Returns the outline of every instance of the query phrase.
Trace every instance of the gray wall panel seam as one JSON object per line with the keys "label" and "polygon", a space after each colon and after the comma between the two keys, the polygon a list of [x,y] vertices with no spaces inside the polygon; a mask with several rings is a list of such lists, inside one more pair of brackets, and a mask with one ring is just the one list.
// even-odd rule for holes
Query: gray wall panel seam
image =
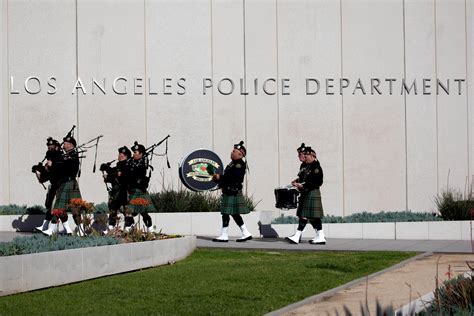
{"label": "gray wall panel seam", "polygon": [[[439,196],[439,186],[440,188],[439,179],[439,141],[438,120],[438,94],[436,94],[435,104],[436,114],[436,166],[437,188],[437,193]],[[434,53],[435,57],[435,78],[438,78],[438,69],[437,65],[438,61],[437,54],[437,13],[436,0],[434,0],[434,19],[435,49]]]}
{"label": "gray wall panel seam", "polygon": [[466,80],[466,114],[467,121],[466,119],[467,129],[467,178],[469,184],[470,168],[470,135],[469,114],[469,82],[468,77],[469,79],[468,62],[468,42],[467,38],[468,34],[467,20],[467,0],[464,1],[465,19],[465,60],[466,76],[465,80]]}
{"label": "gray wall panel seam", "polygon": [[[143,11],[144,17],[143,21],[144,21],[143,25],[144,33],[144,68],[145,82],[145,86],[146,88],[147,78],[147,34],[146,29],[147,31],[146,20],[146,0],[144,0],[143,3]],[[145,88],[144,98],[145,97],[144,103],[145,107],[144,119],[145,123],[144,125],[145,127],[145,143],[148,144],[148,95]],[[150,89],[150,87],[147,88]]]}
{"label": "gray wall panel seam", "polygon": [[279,75],[279,33],[278,22],[279,24],[278,15],[278,0],[275,0],[275,14],[276,18],[275,22],[276,30],[276,63],[277,91],[277,118],[276,122],[277,126],[277,156],[278,158],[277,163],[278,173],[277,171],[278,179],[277,177],[278,187],[281,183],[281,159],[280,154],[281,156],[280,141],[280,94],[278,81],[280,80]]}
{"label": "gray wall panel seam", "polygon": [[[243,74],[244,80],[244,84],[246,84],[246,30],[246,0],[242,0],[243,16],[243,68],[244,72]],[[247,142],[247,98],[245,94],[244,96],[244,138],[246,144]],[[245,177],[245,193],[247,196],[248,192],[248,177],[249,176]]]}
{"label": "gray wall panel seam", "polygon": [[[408,153],[408,147],[407,145],[408,141],[407,118],[407,98],[406,91],[404,91],[404,134],[405,156],[405,210],[408,210]],[[405,0],[402,0],[403,9],[402,14],[403,12],[403,55],[404,75],[405,81],[407,80],[406,75],[406,27],[405,4]]]}
{"label": "gray wall panel seam", "polygon": [[[211,79],[213,83],[214,81],[214,66],[213,57],[214,59],[213,53],[214,49],[213,40],[214,40],[213,35],[213,0],[210,0],[210,43],[211,53],[210,51]],[[212,150],[215,150],[215,135],[214,114],[214,89],[212,89],[211,92],[211,136]]]}
{"label": "gray wall panel seam", "polygon": [[[10,110],[10,94],[7,94],[7,142],[6,146],[7,150],[6,156],[8,160],[7,165],[7,181],[8,185],[7,194],[7,203],[11,203],[11,176],[10,171],[11,167],[10,150]],[[9,82],[10,66],[10,57],[9,51],[10,47],[9,42],[10,37],[9,34],[9,0],[7,0],[6,3],[6,46],[7,70],[7,83]]]}
{"label": "gray wall panel seam", "polygon": [[[79,54],[78,37],[78,0],[75,0],[75,31],[76,39],[75,37],[76,51],[76,81],[79,76],[79,57],[78,52]],[[79,141],[80,137],[80,126],[79,121],[80,117],[79,108],[79,94],[76,90],[76,116],[77,136],[77,141]]]}
{"label": "gray wall panel seam", "polygon": [[[341,134],[342,144],[341,142],[342,148],[342,216],[345,216],[345,154],[344,147],[345,149],[344,136],[344,96],[342,93],[341,98]],[[343,31],[342,24],[343,26],[342,17],[342,0],[339,1],[340,7],[340,45],[340,52],[341,74],[341,78],[343,78]]]}

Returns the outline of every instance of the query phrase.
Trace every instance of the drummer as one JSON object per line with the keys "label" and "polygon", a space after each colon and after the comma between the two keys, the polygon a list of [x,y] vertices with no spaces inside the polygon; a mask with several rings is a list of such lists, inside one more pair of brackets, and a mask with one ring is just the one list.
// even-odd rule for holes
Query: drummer
{"label": "drummer", "polygon": [[305,147],[304,152],[305,160],[302,164],[303,169],[301,169],[297,179],[291,183],[301,192],[296,216],[297,215],[299,219],[299,224],[297,230],[294,235],[286,238],[290,243],[298,244],[304,229],[308,221],[309,221],[315,230],[315,238],[309,241],[310,244],[325,244],[326,240],[323,232],[321,219],[323,215],[323,209],[321,199],[320,187],[323,183],[323,171],[319,162],[317,159],[316,152],[310,147]]}
{"label": "drummer", "polygon": [[303,177],[304,171],[306,167],[306,161],[305,163],[306,158],[305,153],[305,148],[306,148],[304,143],[302,143],[300,147],[297,148],[298,158],[301,163],[300,168],[298,174],[298,178],[297,178],[291,182],[291,183],[294,187],[296,183],[302,183],[303,181]]}
{"label": "drummer", "polygon": [[222,228],[220,236],[212,240],[215,242],[228,242],[228,228],[230,221],[230,216],[232,216],[237,225],[241,228],[242,236],[235,241],[240,242],[244,242],[253,238],[249,231],[248,231],[240,214],[246,214],[250,212],[248,207],[242,194],[243,182],[246,171],[246,149],[243,145],[244,143],[242,140],[239,144],[235,144],[231,154],[231,161],[225,169],[223,174],[214,174],[212,178],[214,182],[217,182],[222,190],[222,200],[220,209],[222,216]]}

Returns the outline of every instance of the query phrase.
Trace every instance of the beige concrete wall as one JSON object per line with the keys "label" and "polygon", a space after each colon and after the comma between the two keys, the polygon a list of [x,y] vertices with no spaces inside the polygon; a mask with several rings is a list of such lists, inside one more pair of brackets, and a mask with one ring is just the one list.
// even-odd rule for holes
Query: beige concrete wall
{"label": "beige concrete wall", "polygon": [[341,59],[341,36],[340,3],[336,1],[316,1],[312,2],[298,1],[279,2],[278,8],[279,72],[281,76],[289,78],[294,89],[292,95],[280,96],[279,106],[280,184],[286,185],[296,178],[299,164],[296,151],[302,142],[315,148],[324,172],[324,183],[322,190],[323,207],[332,214],[343,215],[343,171],[342,130],[342,96],[337,93],[333,95],[306,95],[304,78],[338,78],[342,76]]}
{"label": "beige concrete wall", "polygon": [[[466,96],[456,94],[448,96],[440,94],[438,98],[438,128],[439,186],[440,190],[445,190],[449,179],[449,186],[460,188],[463,192],[468,175],[468,114]],[[439,77],[445,77],[449,74],[458,77],[466,78],[466,46],[465,1],[456,0],[450,1],[443,0],[436,2],[436,39],[437,73]]]}
{"label": "beige concrete wall", "polygon": [[[9,202],[20,204],[43,204],[45,192],[37,182],[35,177],[31,172],[31,166],[42,160],[46,151],[46,137],[51,136],[57,138],[62,138],[72,125],[77,123],[77,110],[76,97],[72,96],[69,89],[74,81],[76,70],[75,4],[73,0],[58,2],[51,1],[8,1],[8,43],[9,69],[10,75],[16,77],[15,88],[20,94],[9,94],[9,156],[10,176],[9,187],[10,191]],[[39,78],[41,83],[41,90],[38,94],[32,95],[28,94],[23,87],[23,82],[30,76],[35,76]],[[47,91],[53,91],[46,83],[50,76],[57,76],[57,93],[49,96]],[[32,80],[29,88],[33,93],[39,91],[38,83]]]}
{"label": "beige concrete wall", "polygon": [[469,89],[466,98],[467,98],[469,115],[469,122],[468,126],[469,134],[469,173],[471,176],[470,180],[471,182],[471,191],[474,195],[474,175],[473,177],[474,169],[474,104],[473,100],[474,96],[473,90],[474,70],[474,0],[470,0],[466,2],[466,43],[467,41],[466,49],[466,54],[467,78]]}
{"label": "beige concrete wall", "polygon": [[[246,183],[246,191],[260,202],[259,209],[274,209],[273,189],[289,183],[295,176],[299,165],[295,150],[302,141],[315,147],[324,170],[323,203],[327,214],[346,215],[360,211],[405,210],[429,211],[433,209],[433,197],[446,187],[448,173],[450,186],[464,190],[466,179],[474,171],[474,106],[472,101],[473,55],[473,0],[340,1],[266,0],[133,1],[35,1],[5,0],[0,2],[0,114],[1,126],[0,149],[0,204],[43,204],[44,192],[30,172],[31,165],[43,158],[47,136],[61,138],[73,124],[78,125],[79,144],[103,133],[97,164],[117,158],[116,148],[137,140],[148,146],[170,134],[169,158],[172,168],[167,170],[164,158],[155,157],[151,190],[158,191],[164,186],[179,187],[177,167],[182,157],[196,148],[214,149],[227,165],[232,144],[246,140],[250,170]],[[454,81],[449,95],[403,95],[399,93],[378,95],[354,93],[350,89],[340,96],[337,85],[332,95],[326,95],[324,78],[343,78],[369,80],[373,78],[418,78],[467,78],[470,91],[458,97]],[[96,202],[106,201],[106,192],[99,173],[92,174],[93,151],[88,151],[79,183],[85,199]],[[36,95],[26,94],[22,81],[33,75],[41,79],[42,91]],[[265,78],[278,78],[278,93],[266,96],[260,88]],[[316,95],[305,95],[306,77],[321,79],[321,91]],[[224,95],[217,90],[218,81],[230,77],[236,86],[234,94]],[[127,95],[113,94],[112,81],[119,76],[127,78]],[[258,94],[240,95],[240,78],[251,88],[256,77],[260,80]],[[71,93],[77,75],[82,79],[87,93]],[[48,96],[47,81],[51,75],[57,78],[57,93]],[[105,78],[106,95],[96,89],[92,95],[92,77],[101,82]],[[289,79],[290,95],[281,95],[281,78]],[[202,78],[211,78],[214,85],[203,94]],[[185,78],[186,94],[179,95],[178,78]],[[13,75],[17,94],[9,93],[8,80]],[[170,78],[169,94],[163,94],[163,78]],[[142,88],[134,88],[134,78],[142,78]]]}
{"label": "beige concrete wall", "polygon": [[8,143],[9,139],[8,132],[8,76],[8,51],[7,30],[8,24],[7,20],[8,16],[7,9],[7,5],[6,1],[1,1],[0,4],[0,81],[0,124],[1,128],[0,133],[0,201],[9,201],[9,171],[8,164],[9,166],[8,151],[9,146]]}
{"label": "beige concrete wall", "polygon": [[[100,163],[110,161],[117,158],[117,148],[126,145],[130,147],[136,139],[141,143],[146,143],[146,120],[145,95],[134,94],[133,83],[133,78],[145,78],[145,65],[144,58],[145,54],[144,21],[144,2],[133,2],[125,1],[121,2],[109,1],[78,1],[77,11],[78,23],[77,29],[78,65],[78,71],[79,77],[84,78],[84,85],[88,88],[85,95],[78,91],[78,106],[79,136],[80,142],[85,142],[101,134],[105,136],[101,140],[98,155],[98,164],[96,173],[92,173],[94,156],[92,151],[88,152],[83,162],[80,181],[81,191],[85,199],[97,201],[107,201],[107,194],[99,168]],[[128,95],[117,95],[111,92],[113,80],[118,77],[125,77],[130,84],[127,84]],[[91,78],[95,78],[102,83],[105,77],[106,96],[96,88],[92,96]],[[122,85],[117,85],[117,90],[123,90]],[[137,93],[143,92],[137,88]]]}
{"label": "beige concrete wall", "polygon": [[[407,167],[407,199],[409,208],[415,210],[422,210],[429,206],[438,189],[437,167],[437,148],[438,144],[436,132],[437,128],[437,95],[406,95],[406,123]],[[434,1],[407,1],[405,7],[405,77],[410,80],[417,77],[430,78],[436,78],[436,63],[435,48],[436,36],[433,30],[435,24],[434,9]]]}
{"label": "beige concrete wall", "polygon": [[[344,199],[346,211],[357,210],[399,210],[406,208],[406,196],[405,187],[406,173],[404,135],[404,100],[400,94],[366,95],[358,93],[344,96],[343,104],[344,136]],[[403,78],[403,5],[401,1],[342,1],[342,52],[343,76],[351,78]]]}

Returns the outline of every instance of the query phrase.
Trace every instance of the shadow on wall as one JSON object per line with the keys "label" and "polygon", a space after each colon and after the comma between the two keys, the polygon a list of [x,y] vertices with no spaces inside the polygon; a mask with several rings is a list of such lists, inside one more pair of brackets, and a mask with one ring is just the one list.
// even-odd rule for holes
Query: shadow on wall
{"label": "shadow on wall", "polygon": [[43,223],[44,215],[21,215],[16,219],[12,221],[12,228],[19,232],[33,232],[35,227],[39,226]]}
{"label": "shadow on wall", "polygon": [[258,223],[260,234],[263,238],[278,238],[279,236],[277,232],[271,226],[271,224],[262,224],[260,220]]}

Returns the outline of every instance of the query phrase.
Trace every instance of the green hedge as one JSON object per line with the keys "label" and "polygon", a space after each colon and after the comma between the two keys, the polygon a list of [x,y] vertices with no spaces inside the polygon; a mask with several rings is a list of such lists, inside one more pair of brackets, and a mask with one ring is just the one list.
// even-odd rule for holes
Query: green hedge
{"label": "green hedge", "polygon": [[54,237],[45,236],[41,234],[23,237],[17,237],[10,242],[0,243],[0,256],[6,256],[26,254],[60,250],[80,248],[100,246],[108,245],[112,245],[120,243],[117,239],[107,236],[89,236],[85,238],[77,236],[63,236],[59,235]]}
{"label": "green hedge", "polygon": [[30,207],[25,206],[27,205],[22,205],[11,204],[7,205],[1,205],[0,208],[0,215],[25,215],[44,214],[46,213],[46,209],[42,206],[37,205]]}
{"label": "green hedge", "polygon": [[[383,211],[378,213],[370,213],[368,212],[356,213],[345,217],[328,215],[322,218],[322,223],[359,223],[382,222],[398,222],[431,221],[439,221],[443,220],[436,214],[406,211],[394,212],[385,212]],[[282,214],[281,216],[273,220],[271,224],[298,224],[298,218],[293,216],[286,216]]]}

